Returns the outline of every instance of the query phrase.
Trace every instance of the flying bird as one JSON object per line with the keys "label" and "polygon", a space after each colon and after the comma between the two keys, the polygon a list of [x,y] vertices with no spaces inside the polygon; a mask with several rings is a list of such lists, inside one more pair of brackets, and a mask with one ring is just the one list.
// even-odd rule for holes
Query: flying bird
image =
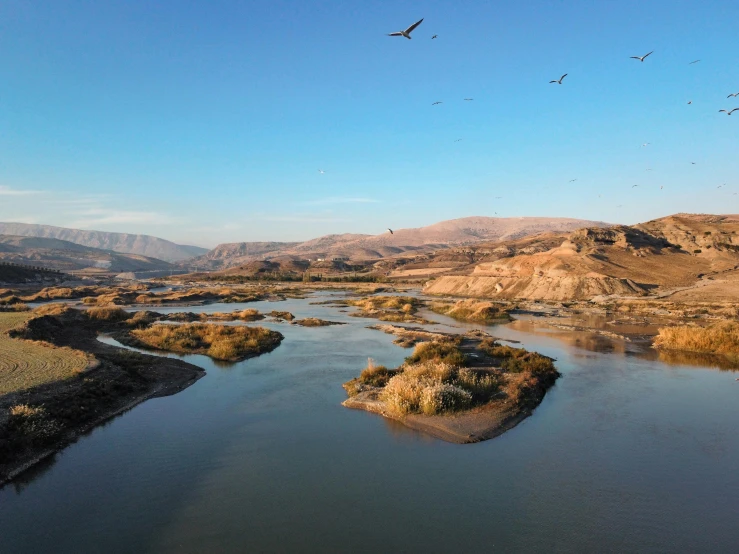
{"label": "flying bird", "polygon": [[458,142],[462,140],[461,137],[460,139],[457,139],[453,142]]}
{"label": "flying bird", "polygon": [[640,57],[638,56],[631,56],[632,59],[636,59],[640,61],[640,62],[644,62],[644,61],[647,57],[653,53],[653,51],[652,51]]}
{"label": "flying bird", "polygon": [[562,85],[562,80],[569,74],[564,74],[558,79],[560,80],[554,80],[550,81],[550,84],[555,83]]}
{"label": "flying bird", "polygon": [[394,234],[393,230],[389,228],[388,227],[388,232],[389,230],[390,234]]}
{"label": "flying bird", "polygon": [[697,63],[701,61],[700,59],[696,60],[695,60],[689,63],[689,65]]}
{"label": "flying bird", "polygon": [[496,199],[501,199],[504,197],[498,196],[496,197],[494,198]]}
{"label": "flying bird", "polygon": [[727,115],[731,115],[733,112],[739,110],[739,108],[735,108],[729,111],[723,109],[718,111],[720,112],[718,113],[723,112],[727,114]]}
{"label": "flying bird", "polygon": [[472,101],[475,99],[471,98],[465,98],[462,100],[467,101]]}
{"label": "flying bird", "polygon": [[440,104],[444,103],[441,101],[437,101],[431,104],[433,105],[431,106]]}
{"label": "flying bird", "polygon": [[692,100],[690,101],[688,101],[687,104],[690,105],[692,104]]}
{"label": "flying bird", "polygon": [[638,187],[640,185],[632,185],[632,188]]}
{"label": "flying bird", "polygon": [[318,172],[321,174],[325,174],[325,171],[321,169],[318,169]]}
{"label": "flying bird", "polygon": [[650,143],[646,142],[648,143],[644,143],[643,142],[642,147],[647,147],[645,146],[652,144]]}
{"label": "flying bird", "polygon": [[663,188],[663,186],[660,186],[661,191]]}
{"label": "flying bird", "polygon": [[695,165],[697,163],[695,162],[691,162],[692,165]]}
{"label": "flying bird", "polygon": [[577,181],[577,179],[573,179],[569,181],[571,183]]}
{"label": "flying bird", "polygon": [[437,38],[439,36],[435,34],[435,36],[434,34],[431,38],[432,40]]}
{"label": "flying bird", "polygon": [[736,93],[732,94],[731,94],[726,97],[728,98],[735,97],[739,96],[739,92]]}
{"label": "flying bird", "polygon": [[405,30],[392,33],[388,34],[388,36],[402,36],[410,40],[411,38],[410,33],[423,22],[423,18],[406,29]]}

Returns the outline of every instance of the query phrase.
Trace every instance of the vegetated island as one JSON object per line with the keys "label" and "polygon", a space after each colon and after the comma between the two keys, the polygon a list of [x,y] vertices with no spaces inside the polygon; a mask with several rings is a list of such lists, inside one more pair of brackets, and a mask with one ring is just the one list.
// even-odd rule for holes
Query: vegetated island
{"label": "vegetated island", "polygon": [[478,442],[493,438],[512,428],[531,414],[560,375],[554,366],[551,358],[523,349],[500,345],[485,333],[477,330],[461,335],[450,335],[417,344],[414,351],[399,368],[392,370],[375,364],[371,361],[358,377],[342,385],[350,397],[342,403],[345,407],[370,411],[398,421],[409,427],[429,434],[446,441],[460,444]]}
{"label": "vegetated island", "polygon": [[423,324],[434,323],[419,316],[415,315],[419,307],[423,306],[423,301],[417,298],[409,296],[368,296],[364,298],[343,300],[341,305],[346,305],[358,307],[359,310],[349,315],[356,317],[376,318],[381,321]]}
{"label": "vegetated island", "polygon": [[0,313],[0,486],[33,465],[57,452],[97,425],[150,398],[174,394],[191,385],[206,373],[200,368],[180,360],[142,354],[104,344],[97,340],[98,333],[123,323],[119,322],[120,313],[107,311],[84,313],[59,304],[45,307],[40,312]]}
{"label": "vegetated island", "polygon": [[508,308],[501,303],[497,303],[473,299],[459,300],[455,303],[435,302],[431,304],[430,309],[433,312],[448,316],[461,321],[487,324],[502,323],[512,320]]}

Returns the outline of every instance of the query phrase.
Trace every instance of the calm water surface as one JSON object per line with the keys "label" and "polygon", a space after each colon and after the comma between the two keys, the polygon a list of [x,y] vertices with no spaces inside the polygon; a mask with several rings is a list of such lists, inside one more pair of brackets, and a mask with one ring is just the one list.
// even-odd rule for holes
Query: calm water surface
{"label": "calm water surface", "polygon": [[[150,400],[89,434],[45,464],[0,490],[0,552],[375,552],[526,551],[553,552],[737,552],[739,543],[739,386],[739,373],[664,361],[636,346],[579,333],[546,329],[528,319],[488,331],[554,357],[563,375],[531,418],[497,439],[474,445],[454,445],[430,438],[368,413],[343,408],[341,383],[357,375],[370,356],[386,366],[397,366],[409,352],[392,344],[392,336],[364,328],[375,321],[351,317],[335,308],[308,304],[330,296],[323,292],[309,299],[185,308],[194,311],[228,311],[244,307],[292,311],[298,317],[315,316],[349,323],[341,327],[301,328],[282,323],[259,323],[284,333],[284,343],[272,353],[233,365],[216,364],[204,356],[183,356],[209,372],[201,381],[175,396]],[[432,313],[442,329],[471,327]]]}

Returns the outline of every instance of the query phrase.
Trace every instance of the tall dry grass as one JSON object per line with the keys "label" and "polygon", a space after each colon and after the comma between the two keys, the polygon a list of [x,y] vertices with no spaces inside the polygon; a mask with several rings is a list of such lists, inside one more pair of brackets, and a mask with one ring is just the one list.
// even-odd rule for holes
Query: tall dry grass
{"label": "tall dry grass", "polygon": [[739,322],[718,322],[707,327],[677,326],[660,328],[659,333],[654,342],[654,346],[659,349],[680,350],[700,353],[719,354],[734,356],[739,356]]}
{"label": "tall dry grass", "polygon": [[471,322],[488,323],[507,321],[511,319],[510,315],[505,306],[491,302],[470,299],[458,301],[454,304],[436,303],[431,305],[430,309],[435,312],[463,321]]}

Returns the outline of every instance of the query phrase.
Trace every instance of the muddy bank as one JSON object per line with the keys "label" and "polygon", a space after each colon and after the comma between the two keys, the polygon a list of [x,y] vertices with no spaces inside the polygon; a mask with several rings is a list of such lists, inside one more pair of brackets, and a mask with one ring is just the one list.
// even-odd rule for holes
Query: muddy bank
{"label": "muddy bank", "polygon": [[93,356],[98,362],[75,377],[34,387],[0,397],[0,486],[31,466],[61,450],[98,425],[150,398],[171,395],[183,390],[206,374],[202,369],[180,360],[147,355],[103,344],[97,340],[98,333],[107,330],[113,324],[89,319],[78,312],[71,312],[58,317],[45,316],[30,320],[14,334],[15,338],[44,341],[57,346],[67,346]]}

